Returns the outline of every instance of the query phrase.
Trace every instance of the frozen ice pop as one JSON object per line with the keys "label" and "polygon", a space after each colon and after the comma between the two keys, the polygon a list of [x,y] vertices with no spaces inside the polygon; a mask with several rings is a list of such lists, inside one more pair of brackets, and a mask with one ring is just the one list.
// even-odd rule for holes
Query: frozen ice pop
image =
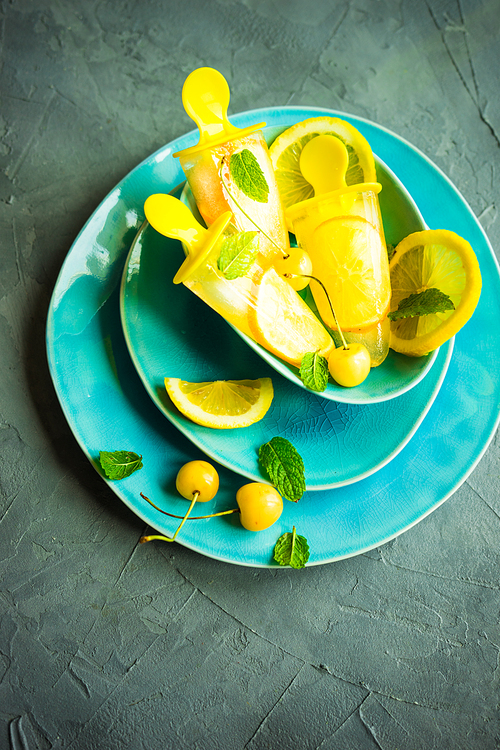
{"label": "frozen ice pop", "polygon": [[[310,255],[313,268],[312,275],[317,277],[327,290],[340,327],[347,335],[350,331],[357,340],[372,339],[378,351],[376,365],[386,356],[388,348],[388,327],[383,325],[389,307],[391,294],[388,260],[378,198],[380,183],[364,183],[346,186],[345,173],[348,163],[347,151],[341,140],[332,135],[320,135],[307,142],[302,151],[300,161],[301,173],[314,188],[315,196],[288,208],[287,214],[298,242]],[[310,285],[320,316],[329,328],[337,329],[328,298],[321,286],[312,280]]]}
{"label": "frozen ice pop", "polygon": [[241,129],[236,127],[228,120],[227,113],[230,95],[228,84],[222,74],[212,68],[204,67],[195,70],[188,76],[183,86],[182,97],[184,108],[199,128],[199,143],[173,155],[178,157],[201,215],[208,227],[222,214],[230,210],[233,214],[232,228],[237,231],[249,231],[258,229],[262,234],[259,250],[264,262],[270,264],[276,255],[286,253],[289,246],[289,239],[280,197],[266,142],[261,130],[265,123],[260,123]]}

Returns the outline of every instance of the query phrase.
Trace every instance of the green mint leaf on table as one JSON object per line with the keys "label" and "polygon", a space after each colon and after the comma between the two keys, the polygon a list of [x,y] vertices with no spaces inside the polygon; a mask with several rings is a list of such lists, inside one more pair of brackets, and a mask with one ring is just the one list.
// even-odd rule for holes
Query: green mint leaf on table
{"label": "green mint leaf on table", "polygon": [[259,460],[278,492],[287,499],[296,503],[302,496],[305,490],[304,464],[300,455],[293,445],[286,439],[281,437],[273,437],[270,441],[260,446],[259,451]]}
{"label": "green mint leaf on table", "polygon": [[143,467],[142,460],[142,456],[130,451],[115,451],[113,452],[101,451],[99,455],[100,464],[107,477],[112,480],[120,480],[126,478],[136,471]]}
{"label": "green mint leaf on table", "polygon": [[229,281],[245,275],[253,263],[258,253],[259,247],[259,232],[255,231],[247,231],[229,235],[225,237],[221,245],[220,252],[217,262],[218,268]]}
{"label": "green mint leaf on table", "polygon": [[279,538],[275,546],[274,553],[274,559],[282,566],[289,566],[297,569],[305,567],[309,557],[309,547],[306,538],[297,534],[294,526],[292,532],[286,532]]}
{"label": "green mint leaf on table", "polygon": [[304,355],[302,359],[300,368],[299,375],[305,386],[311,390],[321,392],[325,390],[327,386],[329,377],[328,362],[326,358],[322,356],[317,352],[311,352]]}
{"label": "green mint leaf on table", "polygon": [[400,301],[397,311],[390,312],[388,316],[390,320],[395,321],[409,317],[413,317],[430,314],[441,313],[456,309],[450,297],[434,287],[419,293],[415,293]]}
{"label": "green mint leaf on table", "polygon": [[242,151],[233,153],[230,158],[229,165],[231,175],[236,185],[245,195],[251,199],[261,203],[267,203],[268,200],[269,188],[266,178],[254,154],[249,149],[243,149]]}

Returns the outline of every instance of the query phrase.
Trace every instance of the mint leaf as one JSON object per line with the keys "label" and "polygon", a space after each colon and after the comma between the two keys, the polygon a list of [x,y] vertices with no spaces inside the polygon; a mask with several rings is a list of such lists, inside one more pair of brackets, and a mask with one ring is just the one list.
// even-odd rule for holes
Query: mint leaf
{"label": "mint leaf", "polygon": [[221,245],[220,252],[217,262],[217,267],[229,281],[245,275],[257,256],[259,248],[259,232],[255,231],[247,231],[229,235],[225,237]]}
{"label": "mint leaf", "polygon": [[431,288],[419,293],[415,293],[400,301],[397,311],[390,312],[388,316],[390,320],[395,321],[405,318],[445,312],[449,310],[454,310],[455,306],[449,296],[435,288]]}
{"label": "mint leaf", "polygon": [[280,437],[273,437],[270,441],[259,447],[259,459],[264,469],[280,494],[287,499],[296,503],[302,496],[305,491],[304,463],[300,455],[293,445],[287,439]]}
{"label": "mint leaf", "polygon": [[305,567],[309,557],[309,547],[306,538],[296,534],[296,529],[294,525],[292,532],[286,532],[279,538],[275,546],[274,553],[274,559],[282,566],[289,566],[297,569]]}
{"label": "mint leaf", "polygon": [[314,391],[321,392],[325,390],[327,386],[329,377],[328,362],[326,358],[322,356],[317,352],[311,352],[304,355],[301,361],[299,375],[305,386]]}
{"label": "mint leaf", "polygon": [[395,251],[395,246],[390,244],[387,244],[387,249],[388,259],[390,263]]}
{"label": "mint leaf", "polygon": [[264,174],[254,154],[249,149],[243,149],[242,151],[231,154],[229,165],[231,175],[237,187],[248,197],[260,203],[267,203],[269,191],[269,187]]}
{"label": "mint leaf", "polygon": [[136,471],[143,467],[141,456],[133,452],[125,451],[116,451],[112,452],[102,451],[98,454],[101,466],[108,478],[112,480],[120,480],[129,476]]}

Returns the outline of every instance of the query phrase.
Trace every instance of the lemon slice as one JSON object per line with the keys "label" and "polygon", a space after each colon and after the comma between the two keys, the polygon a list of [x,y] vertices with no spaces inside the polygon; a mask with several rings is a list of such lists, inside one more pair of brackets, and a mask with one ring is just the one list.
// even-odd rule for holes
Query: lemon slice
{"label": "lemon slice", "polygon": [[256,284],[255,298],[249,310],[249,327],[253,338],[265,348],[292,365],[299,367],[305,353],[317,352],[326,357],[334,346],[333,340],[326,329],[295,290],[271,267],[263,273],[260,278],[255,277]]}
{"label": "lemon slice", "polygon": [[[378,230],[364,218],[359,216],[340,216],[321,223],[314,232],[312,241],[321,253],[322,264],[317,273],[327,290],[340,327],[342,331],[360,332],[369,330],[376,326],[387,315],[391,298],[391,291],[386,248]],[[311,279],[310,286],[321,318],[330,329],[337,329],[325,290],[315,281]]]}
{"label": "lemon slice", "polygon": [[199,425],[221,429],[229,429],[248,426],[262,419],[270,407],[274,393],[271,378],[264,378],[253,380],[221,380],[209,382],[193,383],[177,378],[165,378],[166,391],[174,404],[182,414]]}
{"label": "lemon slice", "polygon": [[424,230],[410,235],[399,243],[390,262],[390,274],[392,290],[391,311],[397,310],[400,302],[411,294],[418,293],[435,287],[452,299],[455,309],[446,312],[419,316],[391,322],[390,347],[396,351],[411,356],[422,356],[439,347],[455,335],[467,322],[476,308],[480,295],[482,283],[480,269],[475,253],[467,241],[455,233],[447,230]]}
{"label": "lemon slice", "polygon": [[277,137],[270,147],[269,151],[284,209],[299,202],[313,197],[314,193],[312,185],[306,181],[300,170],[299,163],[302,150],[306,143],[317,135],[332,135],[338,137],[346,146],[348,154],[348,166],[345,177],[347,186],[365,182],[376,182],[376,168],[370,145],[357,129],[342,119],[324,116],[302,121],[289,128]]}

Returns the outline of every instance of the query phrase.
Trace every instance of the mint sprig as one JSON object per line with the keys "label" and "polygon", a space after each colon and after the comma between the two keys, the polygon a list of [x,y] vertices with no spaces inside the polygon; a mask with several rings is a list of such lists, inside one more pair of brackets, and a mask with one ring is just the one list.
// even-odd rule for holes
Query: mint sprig
{"label": "mint sprig", "polygon": [[229,162],[230,173],[236,185],[245,195],[251,199],[261,203],[268,203],[269,186],[262,170],[254,154],[248,148],[241,151],[231,154]]}
{"label": "mint sprig", "polygon": [[309,547],[306,538],[297,534],[295,526],[293,526],[292,532],[285,532],[278,540],[274,549],[274,559],[280,566],[289,566],[296,569],[304,568],[309,558]]}
{"label": "mint sprig", "polygon": [[305,491],[304,463],[300,455],[294,446],[286,439],[278,436],[273,438],[268,442],[259,447],[259,461],[279,493],[288,500],[296,502],[300,499]]}
{"label": "mint sprig", "polygon": [[225,237],[221,244],[220,253],[217,262],[217,267],[222,272],[226,279],[232,280],[245,275],[255,260],[259,250],[259,231],[246,231],[229,235]]}
{"label": "mint sprig", "polygon": [[120,480],[126,478],[136,471],[143,467],[142,460],[142,456],[130,451],[116,451],[112,452],[104,451],[100,451],[99,456],[100,465],[108,478],[112,480]]}
{"label": "mint sprig", "polygon": [[299,375],[305,386],[311,390],[318,392],[324,391],[327,387],[329,377],[328,360],[317,352],[308,352],[302,358],[299,373]]}
{"label": "mint sprig", "polygon": [[442,313],[447,311],[455,309],[454,303],[448,295],[436,288],[430,288],[418,293],[413,293],[399,302],[398,310],[388,313],[389,320],[395,321],[406,318],[438,313]]}

